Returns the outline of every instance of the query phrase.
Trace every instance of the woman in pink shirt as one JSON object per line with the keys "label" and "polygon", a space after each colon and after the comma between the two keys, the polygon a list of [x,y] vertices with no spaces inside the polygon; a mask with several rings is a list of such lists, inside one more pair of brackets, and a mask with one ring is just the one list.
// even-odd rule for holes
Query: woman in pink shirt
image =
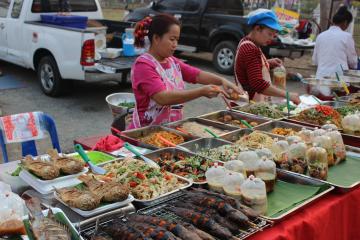
{"label": "woman in pink shirt", "polygon": [[[242,94],[244,92],[240,88],[223,78],[214,74],[200,70],[184,63],[173,56],[176,49],[180,35],[180,24],[178,20],[171,15],[161,14],[152,18],[148,17],[137,24],[135,28],[135,46],[144,48],[146,35],[151,43],[148,52],[138,57],[132,68],[131,74],[132,86],[136,100],[136,104],[133,115],[133,120],[129,128],[137,128],[152,125],[158,125],[183,119],[182,104],[200,97],[215,98],[221,91],[228,95],[232,93]],[[205,85],[201,87],[189,90],[185,90],[185,82]],[[223,91],[217,86],[222,86],[225,90]]]}

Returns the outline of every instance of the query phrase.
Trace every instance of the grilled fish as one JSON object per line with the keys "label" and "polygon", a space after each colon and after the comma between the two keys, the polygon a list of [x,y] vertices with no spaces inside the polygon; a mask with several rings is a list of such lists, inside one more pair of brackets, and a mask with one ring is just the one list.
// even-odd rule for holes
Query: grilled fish
{"label": "grilled fish", "polygon": [[21,162],[24,168],[28,170],[28,171],[45,180],[51,180],[57,178],[60,174],[60,172],[58,168],[51,162],[49,162],[43,161],[39,159],[33,160],[32,156],[26,156],[25,158],[21,160]]}
{"label": "grilled fish", "polygon": [[215,240],[215,238],[209,234],[203,231],[198,228],[197,228],[193,225],[187,222],[182,221],[180,220],[176,220],[189,230],[195,233],[203,240]]}
{"label": "grilled fish", "polygon": [[171,232],[175,235],[179,237],[184,240],[201,240],[201,238],[194,232],[192,232],[187,229],[182,225],[178,223],[169,221],[162,218],[150,216],[132,214],[127,217],[130,221],[139,222],[144,222],[153,225],[162,227]]}
{"label": "grilled fish", "polygon": [[29,219],[31,224],[32,231],[34,235],[37,240],[71,240],[71,235],[69,229],[65,226],[57,221],[54,216],[52,210],[50,209],[47,217],[44,216],[42,212],[39,199],[32,198],[26,201],[27,206],[30,211]]}
{"label": "grilled fish", "polygon": [[219,214],[216,209],[211,209],[198,206],[196,206],[188,202],[176,202],[174,205],[178,207],[189,209],[191,209],[195,211],[209,216],[222,226],[229,229],[233,234],[238,234],[239,232],[239,227],[235,224],[226,218],[219,215]]}
{"label": "grilled fish", "polygon": [[231,232],[217,223],[212,219],[208,216],[185,208],[174,207],[168,208],[167,206],[166,210],[173,212],[180,217],[193,224],[203,230],[207,231],[212,235],[221,239],[237,239],[233,237]]}
{"label": "grilled fish", "polygon": [[114,223],[109,226],[104,228],[103,231],[109,235],[114,239],[119,240],[152,240],[152,239],[145,236],[142,232],[131,226],[123,224],[124,223]]}
{"label": "grilled fish", "polygon": [[87,190],[80,190],[76,188],[63,188],[61,189],[55,189],[58,194],[59,194],[61,199],[67,204],[71,207],[77,208],[86,211],[92,210],[96,208],[100,205],[101,199],[96,195]]}
{"label": "grilled fish", "polygon": [[164,228],[156,226],[151,225],[146,223],[140,222],[136,222],[130,221],[125,224],[132,227],[142,232],[147,237],[149,237],[155,240],[176,240],[178,239],[175,235],[168,231]]}
{"label": "grilled fish", "polygon": [[116,182],[102,182],[97,180],[94,176],[88,175],[83,175],[78,177],[78,179],[84,182],[84,183],[89,189],[92,193],[96,195],[102,200],[106,202],[113,202],[122,201],[128,198],[129,193],[129,189],[126,186]]}
{"label": "grilled fish", "polygon": [[48,153],[50,155],[51,161],[53,161],[55,165],[62,173],[67,174],[69,175],[74,174],[81,172],[84,168],[84,166],[83,162],[77,159],[69,157],[63,157],[59,155],[56,149],[51,149],[53,150],[49,150]]}

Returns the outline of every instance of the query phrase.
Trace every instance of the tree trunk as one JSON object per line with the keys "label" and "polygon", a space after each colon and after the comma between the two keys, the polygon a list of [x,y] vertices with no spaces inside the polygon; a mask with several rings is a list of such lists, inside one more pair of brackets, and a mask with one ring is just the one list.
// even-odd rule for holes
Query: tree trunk
{"label": "tree trunk", "polygon": [[320,23],[321,31],[323,31],[327,30],[328,26],[329,19],[329,15],[332,1],[326,0],[320,0]]}

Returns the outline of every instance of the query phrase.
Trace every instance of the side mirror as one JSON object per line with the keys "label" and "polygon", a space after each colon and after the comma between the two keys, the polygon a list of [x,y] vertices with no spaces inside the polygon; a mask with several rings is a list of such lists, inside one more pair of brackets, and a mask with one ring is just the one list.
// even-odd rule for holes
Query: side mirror
{"label": "side mirror", "polygon": [[151,8],[154,10],[156,10],[158,7],[157,1],[152,1],[151,4]]}

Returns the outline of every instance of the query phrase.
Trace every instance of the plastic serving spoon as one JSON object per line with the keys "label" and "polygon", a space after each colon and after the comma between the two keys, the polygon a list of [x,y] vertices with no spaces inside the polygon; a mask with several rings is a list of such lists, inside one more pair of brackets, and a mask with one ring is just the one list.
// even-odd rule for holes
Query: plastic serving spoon
{"label": "plastic serving spoon", "polygon": [[145,162],[151,166],[155,168],[160,168],[160,167],[157,163],[150,159],[144,156],[139,152],[130,144],[126,142],[124,145],[125,148],[134,154],[135,154],[135,156],[140,158]]}
{"label": "plastic serving spoon", "polygon": [[83,148],[80,144],[76,144],[74,147],[75,150],[81,157],[89,166],[92,172],[96,174],[103,175],[107,174],[106,173],[106,170],[102,168],[97,166],[91,162],[89,158],[86,154]]}
{"label": "plastic serving spoon", "polygon": [[204,131],[208,133],[214,137],[215,138],[219,138],[219,136],[207,128],[204,128]]}

